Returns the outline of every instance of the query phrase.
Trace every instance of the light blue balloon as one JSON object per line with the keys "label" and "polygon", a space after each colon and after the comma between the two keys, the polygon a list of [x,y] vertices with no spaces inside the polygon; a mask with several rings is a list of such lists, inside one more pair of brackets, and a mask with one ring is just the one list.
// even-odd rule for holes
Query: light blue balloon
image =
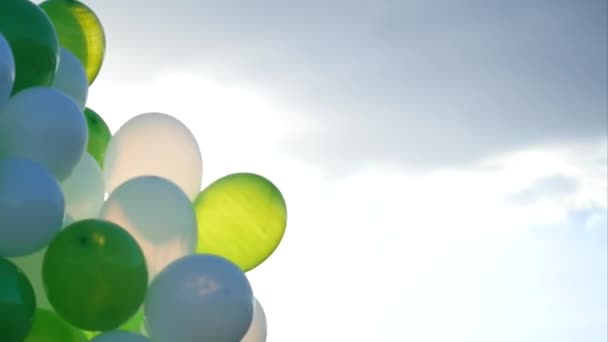
{"label": "light blue balloon", "polygon": [[207,254],[196,254],[183,257],[168,265],[151,283],[144,305],[147,329],[152,340],[156,342],[195,341],[215,342],[240,341],[246,333],[252,321],[254,299],[249,281],[239,267],[224,258]]}
{"label": "light blue balloon", "polygon": [[140,246],[145,256],[150,281],[170,263],[184,256],[194,253],[198,239],[197,221],[193,206],[187,195],[174,183],[167,179],[156,176],[142,176],[128,180],[112,191],[101,209],[100,218],[117,224],[130,233]]}
{"label": "light blue balloon", "polygon": [[61,48],[59,65],[52,84],[51,87],[61,91],[74,100],[81,110],[84,110],[88,95],[89,84],[85,70],[79,59],[68,50],[64,48]]}
{"label": "light blue balloon", "polygon": [[146,337],[132,333],[124,331],[113,331],[107,332],[96,336],[89,342],[150,342],[150,340]]}
{"label": "light blue balloon", "polygon": [[54,174],[56,178],[60,181],[68,177],[81,158],[85,151],[88,135],[86,119],[77,104],[66,95],[55,89],[43,87],[35,87],[23,90],[14,95],[0,111],[0,158],[11,158],[28,159],[38,162]]}
{"label": "light blue balloon", "polygon": [[15,65],[14,58],[11,47],[6,39],[2,33],[0,33],[0,107],[2,107],[8,100],[12,91],[14,83],[15,77]]}
{"label": "light blue balloon", "polygon": [[35,252],[45,247],[61,228],[64,216],[64,198],[60,187],[57,181],[50,172],[37,163],[29,160],[11,159],[0,160],[0,256],[9,257],[24,256]]}

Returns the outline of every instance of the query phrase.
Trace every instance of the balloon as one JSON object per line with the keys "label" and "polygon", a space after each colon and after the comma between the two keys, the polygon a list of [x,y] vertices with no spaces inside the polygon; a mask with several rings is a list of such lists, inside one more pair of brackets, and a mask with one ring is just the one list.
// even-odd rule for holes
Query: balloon
{"label": "balloon", "polygon": [[213,254],[224,257],[236,264],[245,272],[254,268],[263,262],[272,254],[279,244],[285,232],[287,212],[285,202],[281,193],[270,181],[261,176],[248,173],[237,173],[221,178],[210,185],[199,194],[194,203],[199,229],[197,252]]}
{"label": "balloon", "polygon": [[107,125],[98,113],[89,108],[85,108],[84,113],[86,118],[89,135],[87,150],[87,152],[93,156],[102,168],[106,149],[112,135]]}
{"label": "balloon", "polygon": [[184,192],[176,185],[168,180],[155,176],[144,176],[131,179],[121,185],[112,192],[103,206],[100,217],[119,225],[129,232],[135,239],[142,249],[146,258],[149,277],[151,279],[167,265],[176,259],[194,252],[197,242],[197,226],[196,217],[191,202]]}
{"label": "balloon", "polygon": [[5,342],[22,342],[31,329],[36,305],[35,298],[31,285],[25,275],[11,262],[4,258],[0,257],[0,341]]}
{"label": "balloon", "polygon": [[104,202],[105,188],[103,181],[103,174],[95,159],[89,154],[85,152],[83,156],[68,178],[61,182],[61,186],[64,194],[66,206],[66,212],[71,216],[72,220],[78,220],[88,218],[97,218]]}
{"label": "balloon", "polygon": [[49,302],[44,289],[42,278],[42,263],[46,252],[46,248],[44,248],[30,255],[12,258],[9,259],[23,271],[32,285],[36,298],[36,303],[38,308],[42,308],[52,310],[52,307]]}
{"label": "balloon", "polygon": [[108,332],[97,336],[90,341],[92,342],[149,342],[150,340],[143,336],[128,332],[122,331],[114,331]]}
{"label": "balloon", "polygon": [[267,326],[266,317],[263,308],[260,303],[256,298],[255,303],[252,322],[250,326],[248,331],[241,341],[242,342],[265,342],[267,337]]}
{"label": "balloon", "polygon": [[253,308],[253,296],[250,284],[244,273],[235,265],[223,258],[217,256],[200,254],[185,256],[166,267],[151,283],[144,306],[147,326],[151,339],[156,342],[191,341],[219,342],[228,341],[239,341],[246,333],[252,320]]}
{"label": "balloon", "polygon": [[[134,315],[125,323],[120,327],[115,330],[124,331],[139,334],[137,335],[142,335],[147,337],[147,333],[145,329],[145,320],[143,310],[143,308],[140,308],[135,315]],[[102,333],[102,332],[83,331],[88,338],[92,338]]]}
{"label": "balloon", "polygon": [[62,318],[78,328],[93,331],[103,331],[115,329],[129,319],[142,304],[146,291],[148,279],[144,256],[136,242],[124,229],[112,223],[94,219],[90,219],[75,222],[61,231],[48,247],[43,263],[43,280],[49,301]]}
{"label": "balloon", "polygon": [[70,325],[53,312],[48,310],[38,308],[35,313],[33,327],[24,342],[84,342],[86,339],[80,330]]}
{"label": "balloon", "polygon": [[87,138],[87,128],[85,120],[78,106],[66,95],[55,89],[40,87],[27,89],[13,96],[0,112],[0,158],[21,158],[34,160],[40,163],[49,170],[60,180],[67,178],[81,158],[85,150]]}
{"label": "balloon", "polygon": [[0,31],[0,107],[2,107],[8,100],[11,94],[14,82],[15,76],[15,64],[14,59],[11,48],[8,42]]}
{"label": "balloon", "polygon": [[48,171],[34,161],[14,159],[0,160],[0,216],[1,220],[0,229],[0,255],[7,257],[22,256],[30,254],[41,249],[48,244],[61,227],[64,215],[64,200],[59,185],[56,180]]}
{"label": "balloon", "polygon": [[202,161],[200,151],[195,138],[185,125],[176,119],[168,115],[160,113],[148,113],[139,115],[129,120],[114,134],[108,145],[104,161],[104,174],[106,182],[106,191],[110,192],[127,180],[138,176],[153,175],[164,177],[176,184],[192,199],[197,195],[200,190],[202,171]]}
{"label": "balloon", "polygon": [[51,87],[61,91],[72,99],[79,107],[82,111],[84,109],[88,95],[88,86],[89,86],[84,68],[78,59],[68,50],[64,48],[61,48],[60,53],[60,60],[57,72]]}
{"label": "balloon", "polygon": [[12,90],[13,94],[30,87],[39,86],[49,86],[52,82],[57,68],[59,57],[59,44],[56,32],[47,15],[33,2],[26,0],[0,0],[0,31],[9,43],[12,49],[16,69],[14,86]]}
{"label": "balloon", "polygon": [[[20,257],[9,258],[9,260],[15,264],[26,275],[32,286],[35,294],[37,307],[54,311],[54,310],[48,300],[44,287],[42,277],[42,267],[44,256],[46,252],[46,247],[34,253]],[[62,227],[66,227],[70,222],[67,214]]]}
{"label": "balloon", "polygon": [[74,0],[48,0],[39,5],[46,12],[56,29],[59,40],[61,46],[71,51],[81,62],[85,69],[89,84],[92,84],[99,72],[104,58],[106,41],[104,31],[100,21],[93,11],[81,2]]}

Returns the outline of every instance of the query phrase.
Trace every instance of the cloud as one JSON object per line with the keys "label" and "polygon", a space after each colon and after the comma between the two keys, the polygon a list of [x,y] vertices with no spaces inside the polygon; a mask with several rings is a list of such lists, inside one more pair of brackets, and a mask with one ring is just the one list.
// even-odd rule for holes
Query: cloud
{"label": "cloud", "polygon": [[446,0],[424,1],[260,1],[183,1],[179,3],[107,0],[95,4],[108,32],[108,63],[113,71],[146,79],[160,71],[186,67],[207,77],[273,94],[287,106],[286,116],[303,115],[310,124],[305,127],[292,127],[293,133],[281,143],[285,152],[338,171],[353,171],[378,162],[423,169],[466,164],[491,155],[529,146],[606,137],[607,119],[607,5],[605,1],[513,1],[509,2],[468,0],[456,2]]}
{"label": "cloud", "polygon": [[570,195],[576,192],[578,185],[576,179],[561,175],[551,175],[537,181],[524,190],[513,194],[509,199],[510,202],[520,205],[529,205],[548,197],[549,198],[562,197]]}

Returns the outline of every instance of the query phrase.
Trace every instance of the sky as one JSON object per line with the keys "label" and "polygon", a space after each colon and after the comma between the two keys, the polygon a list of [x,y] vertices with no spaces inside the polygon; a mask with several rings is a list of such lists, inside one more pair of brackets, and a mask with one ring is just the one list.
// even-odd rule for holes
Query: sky
{"label": "sky", "polygon": [[90,89],[88,105],[102,115],[113,132],[134,115],[149,112],[165,112],[184,122],[197,137],[203,156],[203,186],[231,172],[256,172],[270,179],[281,189],[288,205],[288,228],[279,248],[266,262],[248,274],[255,293],[267,313],[269,342],[328,341],[605,342],[608,338],[608,227],[608,92],[607,2],[602,0],[501,1],[493,0],[222,1],[88,0],[104,25],[108,47],[102,71]]}

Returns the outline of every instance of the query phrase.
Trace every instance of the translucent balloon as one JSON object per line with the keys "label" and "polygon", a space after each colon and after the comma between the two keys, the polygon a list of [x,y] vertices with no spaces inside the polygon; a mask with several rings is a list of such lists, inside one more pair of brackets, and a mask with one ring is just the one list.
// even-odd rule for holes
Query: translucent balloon
{"label": "translucent balloon", "polygon": [[78,328],[93,331],[105,331],[115,329],[129,319],[142,305],[148,282],[145,260],[140,248],[135,240],[123,229],[112,223],[100,220],[89,219],[75,222],[61,231],[48,247],[43,263],[43,280],[49,301],[62,318]]}
{"label": "translucent balloon", "polygon": [[120,331],[114,331],[110,332],[107,332],[103,334],[97,336],[90,341],[92,342],[148,342],[151,340],[146,337],[132,333],[128,332]]}
{"label": "translucent balloon", "polygon": [[59,40],[61,46],[66,48],[72,52],[81,62],[85,68],[89,84],[92,84],[100,70],[104,59],[106,43],[104,30],[98,18],[92,10],[81,2],[76,0],[49,0],[40,4],[40,6],[50,18],[57,32]]}
{"label": "translucent balloon", "polygon": [[112,135],[110,130],[101,116],[90,108],[85,108],[84,113],[87,121],[88,133],[88,139],[87,152],[93,156],[102,168],[106,149]]}
{"label": "translucent balloon", "polygon": [[15,64],[14,59],[11,48],[8,42],[0,31],[0,107],[2,107],[8,100],[11,94],[14,83],[15,75]]}
{"label": "translucent balloon", "polygon": [[287,213],[285,201],[279,189],[267,179],[258,175],[247,173],[238,173],[221,178],[210,185],[199,194],[194,203],[199,229],[197,252],[219,255],[224,257],[241,267],[242,271],[248,271],[256,267],[263,262],[272,254],[279,244],[285,232]]}
{"label": "translucent balloon", "polygon": [[86,339],[80,330],[72,326],[59,317],[57,314],[49,310],[39,308],[36,311],[34,318],[33,326],[28,336],[23,342],[85,342]]}
{"label": "translucent balloon", "polygon": [[195,341],[215,342],[238,341],[246,334],[252,320],[253,308],[253,294],[249,283],[244,273],[235,265],[223,258],[211,255],[189,255],[172,263],[153,280],[148,291],[144,307],[148,331],[152,340],[156,342]]}
{"label": "translucent balloon", "polygon": [[41,249],[48,244],[56,233],[60,230],[64,216],[64,201],[62,192],[56,180],[48,171],[38,164],[28,160],[6,159],[0,161],[0,216],[2,220],[0,226],[0,255],[8,257],[22,256],[30,254]]}
{"label": "translucent balloon", "polygon": [[241,341],[242,342],[265,342],[267,337],[267,325],[265,313],[259,301],[256,298],[254,309],[252,322],[250,326],[248,331]]}
{"label": "translucent balloon", "polygon": [[149,113],[136,116],[125,123],[112,137],[106,151],[104,163],[104,172],[106,183],[106,191],[110,192],[127,180],[138,176],[151,175],[160,176],[168,179],[176,184],[192,199],[197,195],[200,190],[202,171],[202,161],[200,151],[195,138],[185,125],[176,119],[168,115],[160,113]]}
{"label": "translucent balloon", "polygon": [[168,180],[155,176],[144,176],[131,179],[121,185],[112,192],[102,208],[100,217],[104,219],[115,223],[127,230],[135,239],[142,249],[147,261],[148,273],[151,279],[169,263],[183,256],[193,253],[197,243],[197,226],[196,217],[191,202],[179,187]]}
{"label": "translucent balloon", "polygon": [[57,68],[59,57],[59,44],[56,32],[47,15],[35,4],[28,0],[0,0],[0,31],[9,43],[12,49],[16,69],[14,86],[12,90],[13,94],[30,87],[39,86],[49,86],[52,82]]}
{"label": "translucent balloon", "polygon": [[80,109],[68,96],[53,88],[36,87],[27,89],[13,96],[0,111],[0,158],[21,158],[33,160],[39,162],[49,170],[60,180],[65,179],[80,160],[85,150],[87,139],[87,128],[85,119]]}
{"label": "translucent balloon", "polygon": [[4,258],[0,257],[0,341],[5,342],[22,342],[31,329],[35,311],[36,303],[33,290],[28,280],[22,272],[11,262]]}
{"label": "translucent balloon", "polygon": [[83,156],[68,178],[61,182],[61,185],[64,195],[66,207],[66,213],[71,216],[72,220],[79,220],[87,218],[97,218],[104,203],[105,189],[103,181],[103,174],[96,160],[89,154],[85,152]]}
{"label": "translucent balloon", "polygon": [[88,95],[88,86],[89,86],[84,68],[78,59],[68,50],[64,48],[61,48],[59,66],[51,87],[61,91],[72,99],[79,107],[82,111],[84,109]]}

